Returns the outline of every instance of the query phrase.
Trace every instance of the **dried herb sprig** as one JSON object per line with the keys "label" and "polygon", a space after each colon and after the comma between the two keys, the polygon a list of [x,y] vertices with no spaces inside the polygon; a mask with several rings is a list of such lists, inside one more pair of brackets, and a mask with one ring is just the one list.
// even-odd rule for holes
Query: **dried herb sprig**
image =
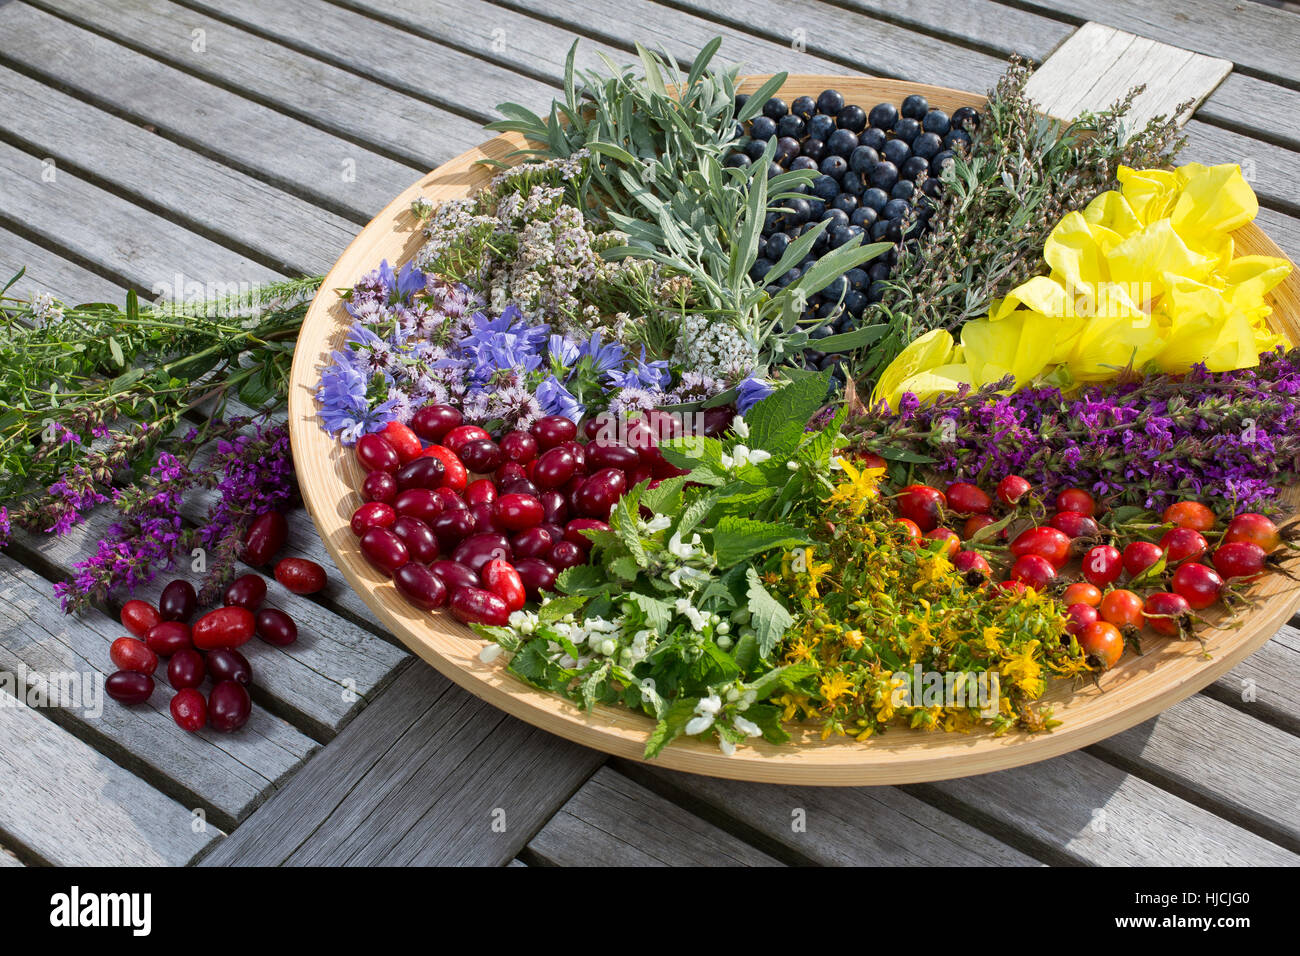
{"label": "dried herb sprig", "polygon": [[1107,110],[1084,114],[1069,123],[1045,117],[1024,91],[1033,69],[1016,57],[990,94],[968,154],[959,154],[944,177],[947,188],[930,221],[930,231],[923,242],[905,245],[886,285],[884,298],[867,314],[868,321],[886,324],[886,332],[866,357],[857,379],[865,387],[915,338],[939,327],[953,332],[969,320],[986,315],[992,301],[1034,276],[1047,273],[1041,253],[1046,239],[1063,215],[1081,209],[1104,190],[1115,188],[1117,167],[1168,168],[1184,142],[1173,117],[1157,116],[1135,133],[1125,124],[1134,100],[1143,88],[1134,88]]}

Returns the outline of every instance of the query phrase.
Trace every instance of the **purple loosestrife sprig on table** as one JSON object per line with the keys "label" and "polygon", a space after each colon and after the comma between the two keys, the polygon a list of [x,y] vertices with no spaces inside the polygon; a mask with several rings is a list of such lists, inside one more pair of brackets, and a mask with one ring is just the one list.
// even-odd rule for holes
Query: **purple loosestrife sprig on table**
{"label": "purple loosestrife sprig on table", "polygon": [[1023,475],[1046,496],[1071,485],[1088,488],[1111,503],[1158,510],[1181,498],[1196,497],[1218,508],[1277,510],[1277,490],[1300,476],[1300,350],[1264,354],[1258,367],[1215,374],[1198,367],[1185,376],[1157,375],[1063,394],[1055,388],[1028,388],[1002,395],[998,384],[939,398],[924,405],[905,395],[897,415],[880,406],[857,417],[849,427],[859,448],[898,458],[900,452],[930,460],[926,466],[946,480],[966,479],[989,485],[1012,473]]}

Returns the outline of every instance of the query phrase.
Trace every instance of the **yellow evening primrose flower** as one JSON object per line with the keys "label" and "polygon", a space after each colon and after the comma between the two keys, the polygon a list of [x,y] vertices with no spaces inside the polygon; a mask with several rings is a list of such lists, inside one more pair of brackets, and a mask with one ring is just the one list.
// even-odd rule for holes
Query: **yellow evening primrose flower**
{"label": "yellow evening primrose flower", "polygon": [[872,397],[896,409],[903,394],[911,392],[923,401],[968,384],[977,388],[1013,374],[1018,389],[1045,377],[1073,382],[1109,381],[1126,368],[1153,367],[1177,375],[1202,362],[1213,372],[1257,365],[1259,355],[1287,342],[1266,325],[1270,309],[1265,296],[1291,273],[1291,262],[1276,257],[1234,255],[1233,231],[1255,219],[1259,203],[1238,166],[1189,164],[1174,170],[1137,170],[1121,166],[1116,174],[1121,189],[1102,192],[1083,210],[1064,215],[1044,244],[1044,260],[1051,273],[1031,278],[991,305],[987,318],[966,322],[958,342],[946,331],[935,330],[915,340],[885,370]]}

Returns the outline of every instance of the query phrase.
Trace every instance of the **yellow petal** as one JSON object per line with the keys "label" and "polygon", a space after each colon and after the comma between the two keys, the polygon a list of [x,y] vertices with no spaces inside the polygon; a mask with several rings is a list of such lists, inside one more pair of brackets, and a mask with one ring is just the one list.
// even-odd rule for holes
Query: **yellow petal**
{"label": "yellow petal", "polygon": [[[954,393],[964,384],[971,384],[969,369],[964,365],[945,365],[931,370],[919,373],[903,381],[898,391],[899,398],[906,393],[913,393],[923,402],[940,394]],[[890,406],[897,408],[896,402]]]}
{"label": "yellow petal", "polygon": [[1024,387],[1045,369],[1054,349],[1055,340],[1042,316],[1030,311],[1020,310],[996,323],[985,319],[968,322],[962,329],[962,344],[971,379],[977,385],[991,384],[1009,374],[1015,377],[1015,388]]}
{"label": "yellow petal", "polygon": [[1096,305],[1096,312],[1084,325],[1075,342],[1067,363],[1068,370],[1074,379],[1080,381],[1100,381],[1112,378],[1121,370],[1130,366],[1139,370],[1161,350],[1163,338],[1160,325],[1131,299],[1125,287],[1113,284],[1101,288]]}
{"label": "yellow petal", "polygon": [[1083,218],[1090,224],[1104,229],[1118,237],[1126,237],[1140,230],[1144,226],[1121,191],[1110,189],[1100,194],[1091,201],[1083,212]]}
{"label": "yellow petal", "polygon": [[1155,169],[1137,170],[1122,165],[1117,168],[1117,180],[1121,183],[1122,193],[1138,219],[1143,225],[1147,225],[1167,215],[1177,197],[1181,184],[1177,175],[1172,171]]}
{"label": "yellow petal", "polygon": [[1184,279],[1174,284],[1161,307],[1171,322],[1165,346],[1155,360],[1162,370],[1176,374],[1186,372],[1199,363],[1216,372],[1255,366],[1258,361],[1255,330],[1246,314],[1226,300],[1221,292],[1208,286]]}
{"label": "yellow petal", "polygon": [[1110,251],[1107,257],[1112,281],[1126,287],[1130,298],[1135,302],[1147,302],[1164,293],[1167,288],[1166,276],[1170,275],[1191,277],[1201,282],[1209,275],[1217,259],[1196,252],[1189,248],[1167,219],[1161,219],[1150,224],[1140,232],[1124,240]]}
{"label": "yellow petal", "polygon": [[1173,227],[1190,244],[1195,244],[1198,239],[1232,231],[1252,221],[1258,213],[1258,201],[1251,187],[1245,180],[1237,163],[1208,167],[1190,164],[1177,170],[1185,185],[1174,206],[1170,217]]}
{"label": "yellow petal", "polygon": [[1283,281],[1292,271],[1292,264],[1286,259],[1256,255],[1238,257],[1232,260],[1222,272],[1231,301],[1239,307],[1247,310],[1256,308],[1263,303],[1264,296]]}
{"label": "yellow petal", "polygon": [[885,370],[872,394],[872,405],[885,401],[892,408],[897,409],[899,399],[906,390],[902,385],[908,379],[921,373],[948,363],[953,352],[953,340],[951,335],[943,329],[937,329],[919,337],[908,345]]}
{"label": "yellow petal", "polygon": [[[1122,239],[1118,234],[1102,226],[1091,224],[1081,213],[1075,212],[1066,215],[1053,230],[1044,246],[1044,257],[1052,270],[1052,278],[1063,287],[1067,294],[1078,295],[1077,289],[1090,290],[1110,278],[1105,253]],[[1045,314],[1065,315],[1064,311],[1048,309],[1037,303],[1025,302],[1032,308]]]}
{"label": "yellow petal", "polygon": [[1062,284],[1051,278],[1044,276],[1039,276],[1030,279],[1014,289],[1003,299],[994,303],[989,316],[991,320],[998,321],[1012,314],[1021,306],[1040,314],[1065,316],[1074,314],[1074,303]]}

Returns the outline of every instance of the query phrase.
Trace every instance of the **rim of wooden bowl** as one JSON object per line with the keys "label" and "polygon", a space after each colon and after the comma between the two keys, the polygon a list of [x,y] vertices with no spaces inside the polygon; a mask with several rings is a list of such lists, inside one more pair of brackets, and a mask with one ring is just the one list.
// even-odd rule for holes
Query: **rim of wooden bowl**
{"label": "rim of wooden bowl", "polygon": [[[484,157],[503,160],[524,141],[515,134],[495,138],[428,173],[395,199],[357,236],[331,270],[304,321],[292,367],[289,408],[292,449],[302,496],[324,543],[342,573],[382,624],[419,656],[463,688],[513,716],[569,740],[627,759],[640,760],[653,720],[618,707],[600,706],[588,713],[555,696],[528,686],[506,673],[503,658],[486,665],[478,656],[485,643],[444,611],[422,612],[405,602],[389,579],[363,561],[349,526],[362,473],[353,454],[319,427],[315,391],[322,365],[341,342],[349,322],[338,293],[386,259],[395,267],[415,254],[421,242],[409,204],[420,195],[436,202],[465,195],[491,178],[491,170],[474,164]],[[1072,751],[1132,727],[1207,686],[1265,643],[1289,618],[1300,602],[1300,593],[1280,575],[1269,576],[1258,588],[1259,605],[1238,629],[1207,631],[1208,660],[1194,643],[1152,637],[1141,656],[1129,655],[1102,680],[1102,689],[1055,680],[1043,700],[1063,723],[1052,732],[1030,735],[1014,731],[998,738],[985,729],[966,734],[895,729],[862,743],[841,737],[824,740],[813,726],[795,728],[792,741],[778,746],[759,740],[724,756],[715,745],[680,738],[651,763],[660,767],[732,779],[800,785],[881,785],[940,780],[1016,767]],[[837,87],[852,103],[871,104],[919,93],[941,109],[983,105],[983,96],[939,87],[870,78],[791,75],[780,92],[788,98]],[[1300,281],[1295,273],[1273,293],[1276,326],[1300,343]],[[1253,223],[1235,234],[1239,250],[1255,254],[1284,255]],[[743,89],[754,89],[766,77],[747,77]],[[1287,499],[1300,501],[1300,489],[1291,488]]]}

